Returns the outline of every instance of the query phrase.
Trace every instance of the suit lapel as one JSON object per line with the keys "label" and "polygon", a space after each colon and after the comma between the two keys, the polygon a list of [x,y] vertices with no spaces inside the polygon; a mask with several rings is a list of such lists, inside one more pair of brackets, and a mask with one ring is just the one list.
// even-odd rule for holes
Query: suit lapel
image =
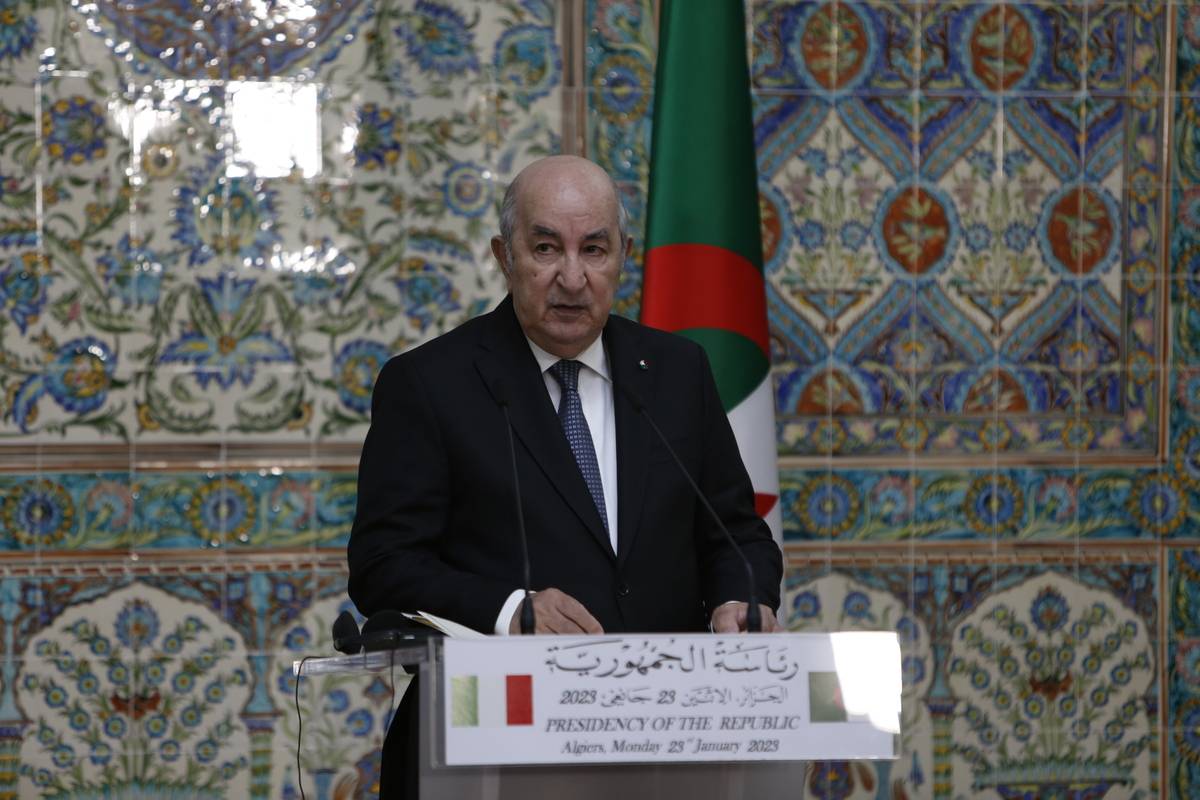
{"label": "suit lapel", "polygon": [[642,345],[636,327],[624,320],[611,319],[604,333],[614,387],[614,406],[617,441],[618,475],[618,563],[623,564],[628,557],[638,532],[649,468],[648,459],[656,435],[625,392],[631,392],[650,408],[654,399],[655,375],[651,356]]}
{"label": "suit lapel", "polygon": [[479,354],[475,361],[476,370],[496,401],[507,396],[514,433],[552,484],[607,554],[615,558],[608,535],[569,446],[545,387],[544,380],[513,311],[511,298],[507,298],[489,315],[491,324],[484,329],[478,341]]}

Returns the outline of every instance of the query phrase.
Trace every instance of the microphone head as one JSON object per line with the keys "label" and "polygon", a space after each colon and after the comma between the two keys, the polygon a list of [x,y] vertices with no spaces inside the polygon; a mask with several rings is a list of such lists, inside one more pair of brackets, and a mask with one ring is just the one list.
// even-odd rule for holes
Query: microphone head
{"label": "microphone head", "polygon": [[385,609],[377,612],[367,619],[363,625],[361,640],[363,650],[370,652],[393,649],[405,644],[413,644],[441,633],[425,625],[412,621],[401,612],[393,609]]}
{"label": "microphone head", "polygon": [[364,623],[362,630],[363,636],[383,631],[407,631],[424,627],[408,619],[402,612],[392,609],[383,609],[371,615]]}
{"label": "microphone head", "polygon": [[347,654],[357,653],[362,649],[359,640],[359,629],[352,613],[344,609],[338,616],[332,626],[333,644],[335,650]]}

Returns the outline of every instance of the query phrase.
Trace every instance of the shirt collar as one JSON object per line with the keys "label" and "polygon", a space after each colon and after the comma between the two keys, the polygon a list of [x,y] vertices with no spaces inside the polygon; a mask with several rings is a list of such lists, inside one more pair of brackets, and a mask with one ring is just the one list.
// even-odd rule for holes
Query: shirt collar
{"label": "shirt collar", "polygon": [[[590,346],[574,358],[607,381],[611,380],[608,367],[607,357],[604,349],[602,336],[597,336]],[[530,339],[525,337],[543,375],[552,366],[561,359],[541,348]]]}

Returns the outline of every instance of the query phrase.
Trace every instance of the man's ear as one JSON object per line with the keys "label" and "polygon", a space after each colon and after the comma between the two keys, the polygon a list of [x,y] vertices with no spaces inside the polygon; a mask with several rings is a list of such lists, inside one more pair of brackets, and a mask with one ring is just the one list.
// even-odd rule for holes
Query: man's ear
{"label": "man's ear", "polygon": [[627,263],[633,251],[633,238],[631,235],[627,235],[624,244],[624,250],[622,264]]}
{"label": "man's ear", "polygon": [[497,235],[492,237],[490,241],[491,250],[507,282],[510,278],[510,266],[507,261],[507,254],[505,245],[505,241],[502,236]]}

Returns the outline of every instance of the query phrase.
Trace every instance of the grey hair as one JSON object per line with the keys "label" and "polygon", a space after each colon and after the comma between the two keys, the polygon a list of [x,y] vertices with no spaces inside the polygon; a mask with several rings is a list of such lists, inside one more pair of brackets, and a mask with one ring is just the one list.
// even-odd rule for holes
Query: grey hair
{"label": "grey hair", "polygon": [[[504,243],[505,252],[508,262],[512,264],[512,238],[515,232],[516,224],[516,205],[519,192],[520,174],[507,187],[502,200],[499,219],[499,230],[500,236]],[[628,230],[629,218],[628,213],[622,201],[616,182],[606,173],[609,182],[618,208],[618,230],[622,247],[628,239]]]}

